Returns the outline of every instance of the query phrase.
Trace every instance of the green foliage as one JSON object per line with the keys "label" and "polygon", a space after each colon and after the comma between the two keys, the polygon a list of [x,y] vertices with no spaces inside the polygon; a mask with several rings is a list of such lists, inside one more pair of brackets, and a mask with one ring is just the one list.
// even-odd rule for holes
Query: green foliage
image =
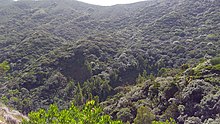
{"label": "green foliage", "polygon": [[2,102],[6,104],[7,102],[8,104],[9,100],[6,96],[2,96],[1,99]]}
{"label": "green foliage", "polygon": [[155,118],[155,116],[148,107],[142,106],[139,108],[138,107],[137,114],[137,115],[135,119],[134,120],[134,124],[151,124],[151,123]]}
{"label": "green foliage", "polygon": [[207,77],[209,78],[205,78],[204,80],[213,84],[215,84],[219,85],[220,83],[220,77]]}
{"label": "green foliage", "polygon": [[206,66],[208,65],[204,64],[207,62],[206,61],[202,63],[199,63],[194,69],[193,67],[195,77],[196,76],[200,76],[203,69],[205,69],[215,71],[219,71],[220,69],[220,57],[216,57],[212,59],[210,61],[211,65]]}
{"label": "green foliage", "polygon": [[165,122],[159,121],[153,121],[152,124],[176,124],[175,120],[171,118],[169,119],[171,120],[166,120]]}
{"label": "green foliage", "polygon": [[188,64],[183,64],[181,67],[182,70],[185,70],[189,68],[191,66]]}
{"label": "green foliage", "polygon": [[[143,3],[120,7],[115,6],[108,9],[104,7],[97,7],[69,0],[65,0],[65,2],[51,2],[47,0],[38,2],[19,2],[2,6],[2,2],[7,0],[1,0],[1,8],[0,13],[4,13],[1,17],[0,35],[1,46],[0,51],[2,56],[1,59],[5,59],[11,62],[10,64],[13,68],[10,73],[13,78],[12,81],[8,81],[7,88],[2,82],[1,91],[1,96],[7,96],[7,98],[13,100],[9,104],[24,112],[28,112],[25,106],[21,108],[19,102],[27,103],[30,98],[31,110],[35,110],[39,107],[55,102],[65,107],[72,100],[81,105],[92,96],[99,96],[100,100],[104,101],[109,95],[113,95],[117,93],[113,88],[130,84],[134,85],[135,79],[142,70],[146,70],[155,75],[159,70],[159,75],[174,77],[177,84],[182,75],[176,75],[183,70],[173,68],[183,64],[190,60],[196,62],[206,54],[213,56],[220,53],[219,26],[219,5],[214,2],[200,1],[196,2],[192,1],[184,1],[179,4],[175,4],[175,1],[161,1],[161,4],[151,3],[147,6]],[[151,79],[153,84],[154,77],[152,75],[147,78],[142,74],[137,82],[143,82],[147,79]],[[154,83],[153,93],[158,94],[160,91],[160,83]],[[10,94],[10,89],[18,89],[20,93],[14,93]],[[89,80],[89,78],[99,76],[103,80],[95,79]],[[219,70],[219,66],[211,66],[210,69]],[[28,90],[26,92],[21,92],[22,87]],[[135,18],[129,18],[132,12]],[[69,80],[74,80],[75,82],[68,84]],[[27,18],[29,18],[21,20],[21,16]],[[134,95],[140,95],[137,91]],[[109,11],[114,12],[109,15]],[[9,20],[13,18],[13,23]],[[143,7],[142,11],[138,10]],[[158,99],[156,95],[154,99]],[[155,4],[154,8],[151,5]],[[161,70],[159,68],[166,68]],[[80,9],[79,11],[73,11]],[[56,78],[50,78],[56,76]]]}
{"label": "green foliage", "polygon": [[205,67],[205,62],[201,63],[199,63],[195,68],[194,66],[193,71],[194,75],[199,76],[201,75],[201,70],[205,68],[206,66]]}
{"label": "green foliage", "polygon": [[136,78],[136,83],[140,84],[141,83],[145,82],[148,78],[148,76],[146,70],[144,70],[142,74],[139,74],[137,80]]}
{"label": "green foliage", "polygon": [[179,113],[177,108],[179,107],[174,103],[170,105],[169,105],[165,111],[163,115],[165,117],[167,118],[165,119],[173,118],[177,118],[178,117],[178,113]]}
{"label": "green foliage", "polygon": [[177,68],[161,68],[158,73],[158,76],[165,77],[169,76],[173,76],[173,77],[177,75],[180,75],[183,71],[181,67],[181,69]]}
{"label": "green foliage", "polygon": [[218,36],[215,34],[208,34],[206,38],[209,40],[218,40]]}
{"label": "green foliage", "polygon": [[161,68],[158,73],[158,76],[162,76],[166,73],[167,69],[165,68]]}
{"label": "green foliage", "polygon": [[73,104],[67,109],[61,110],[60,111],[56,105],[50,105],[49,109],[47,111],[43,109],[38,110],[37,112],[33,112],[29,113],[29,120],[23,120],[22,124],[122,124],[122,122],[120,121],[115,121],[111,119],[109,115],[103,115],[102,113],[102,109],[98,106],[96,105],[94,100],[87,102],[81,109],[77,107]]}
{"label": "green foliage", "polygon": [[139,84],[145,81],[144,80],[144,79],[141,74],[139,74],[137,80],[136,78],[136,83]]}
{"label": "green foliage", "polygon": [[205,68],[211,70],[216,71],[220,71],[220,64],[218,64],[216,65],[212,66],[208,66]]}
{"label": "green foliage", "polygon": [[112,89],[110,85],[109,86],[109,81],[101,78],[97,76],[98,77],[93,77],[89,80],[83,83],[82,89],[83,95],[85,98],[89,99],[91,95],[94,96],[99,96],[100,98],[100,100],[105,100]]}
{"label": "green foliage", "polygon": [[4,60],[1,64],[0,62],[0,70],[3,70],[1,71],[6,72],[10,70],[10,67],[9,62],[5,61]]}
{"label": "green foliage", "polygon": [[124,122],[133,120],[133,118],[132,120],[133,116],[131,112],[130,108],[122,108],[117,114],[117,118],[123,121]]}
{"label": "green foliage", "polygon": [[150,74],[149,77],[150,80],[153,81],[157,78],[152,74]]}
{"label": "green foliage", "polygon": [[210,60],[210,61],[212,65],[215,65],[220,64],[220,57],[217,57]]}
{"label": "green foliage", "polygon": [[213,66],[213,70],[220,71],[220,64]]}
{"label": "green foliage", "polygon": [[80,86],[79,82],[76,89],[75,100],[78,105],[82,105],[83,104],[85,99],[82,91],[81,84]]}

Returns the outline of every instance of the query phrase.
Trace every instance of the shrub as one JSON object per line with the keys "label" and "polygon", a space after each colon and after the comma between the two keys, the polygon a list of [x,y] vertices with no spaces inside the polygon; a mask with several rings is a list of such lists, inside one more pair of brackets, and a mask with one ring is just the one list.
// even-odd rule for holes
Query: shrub
{"label": "shrub", "polygon": [[212,65],[215,65],[220,64],[220,57],[216,57],[216,58],[211,59],[211,61],[210,61]]}
{"label": "shrub", "polygon": [[135,119],[134,120],[134,124],[151,124],[152,120],[156,119],[155,118],[155,116],[148,107],[140,106],[142,107],[138,108],[137,113],[137,115]]}
{"label": "shrub", "polygon": [[185,70],[189,68],[191,66],[188,64],[183,64],[181,67],[182,70]]}
{"label": "shrub", "polygon": [[117,114],[117,118],[123,121],[124,122],[128,121],[132,121],[133,119],[132,120],[133,116],[131,113],[131,110],[128,108],[122,108]]}
{"label": "shrub", "polygon": [[3,63],[0,63],[0,69],[1,71],[6,72],[10,70],[10,67],[9,62],[5,61],[1,62]]}
{"label": "shrub", "polygon": [[158,76],[163,76],[163,74],[165,74],[167,70],[166,68],[161,68],[158,73]]}
{"label": "shrub", "polygon": [[67,109],[61,110],[60,111],[56,105],[50,105],[49,109],[47,111],[43,109],[38,110],[37,112],[33,112],[29,113],[29,120],[23,120],[22,124],[122,124],[122,122],[120,121],[115,121],[111,119],[109,115],[103,115],[100,107],[96,105],[94,100],[87,102],[81,109],[77,107],[73,104]]}
{"label": "shrub", "polygon": [[216,71],[220,71],[220,64],[214,66],[213,65],[212,70]]}

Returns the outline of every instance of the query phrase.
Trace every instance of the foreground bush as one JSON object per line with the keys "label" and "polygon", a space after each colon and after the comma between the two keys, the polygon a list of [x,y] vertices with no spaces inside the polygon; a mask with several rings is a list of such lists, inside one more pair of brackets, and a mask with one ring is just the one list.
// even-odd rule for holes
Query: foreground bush
{"label": "foreground bush", "polygon": [[102,110],[99,106],[95,105],[95,101],[89,101],[81,109],[72,104],[70,108],[62,110],[59,110],[57,106],[55,105],[51,105],[49,109],[46,111],[43,109],[41,109],[36,112],[31,112],[29,115],[29,120],[25,120],[21,123],[24,124],[122,124],[122,122],[120,121],[115,121],[111,119],[109,115],[104,115],[102,114]]}

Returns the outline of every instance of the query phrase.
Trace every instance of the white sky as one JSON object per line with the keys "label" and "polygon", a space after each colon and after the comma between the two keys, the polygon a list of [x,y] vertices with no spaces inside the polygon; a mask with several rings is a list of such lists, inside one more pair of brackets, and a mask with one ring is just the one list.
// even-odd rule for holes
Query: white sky
{"label": "white sky", "polygon": [[[80,1],[91,4],[105,6],[109,6],[119,4],[126,4],[133,3],[141,1],[146,1],[144,0],[77,0]],[[17,1],[19,0],[15,0],[13,1]]]}
{"label": "white sky", "polygon": [[141,1],[145,1],[143,0],[79,0],[77,1],[82,1],[83,2],[92,4],[105,6],[109,6],[117,4],[124,4],[133,3]]}

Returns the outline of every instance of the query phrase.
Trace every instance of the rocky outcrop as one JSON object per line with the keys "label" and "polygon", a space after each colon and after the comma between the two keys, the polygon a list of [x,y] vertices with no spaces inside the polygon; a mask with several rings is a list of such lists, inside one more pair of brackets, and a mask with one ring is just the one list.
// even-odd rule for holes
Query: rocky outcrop
{"label": "rocky outcrop", "polygon": [[22,120],[22,119],[26,119],[27,120],[28,118],[19,112],[15,110],[11,110],[7,107],[0,103],[0,124],[20,124]]}

